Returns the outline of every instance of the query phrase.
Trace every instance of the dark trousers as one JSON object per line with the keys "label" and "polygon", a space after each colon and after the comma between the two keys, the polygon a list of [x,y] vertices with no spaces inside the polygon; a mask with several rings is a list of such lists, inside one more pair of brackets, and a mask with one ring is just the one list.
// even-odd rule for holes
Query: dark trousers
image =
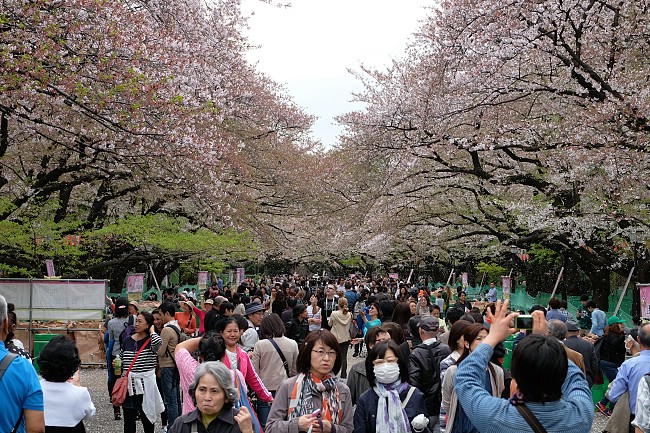
{"label": "dark trousers", "polygon": [[347,356],[348,350],[350,343],[351,342],[348,341],[340,343],[340,347],[342,355],[342,362],[341,367],[340,378],[345,379],[347,378]]}

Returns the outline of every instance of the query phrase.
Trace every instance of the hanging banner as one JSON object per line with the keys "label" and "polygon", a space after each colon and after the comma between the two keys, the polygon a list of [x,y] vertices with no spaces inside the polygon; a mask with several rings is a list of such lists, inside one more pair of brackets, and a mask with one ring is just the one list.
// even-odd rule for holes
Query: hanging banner
{"label": "hanging banner", "polygon": [[650,319],[650,284],[642,283],[637,284],[640,294],[640,309],[641,307],[640,317],[646,319]]}
{"label": "hanging banner", "polygon": [[506,299],[510,300],[511,286],[511,277],[507,276],[502,276],[502,292],[504,300]]}
{"label": "hanging banner", "polygon": [[127,274],[127,293],[141,293],[144,288],[144,279],[145,273],[136,273],[132,274]]}
{"label": "hanging banner", "polygon": [[241,267],[243,268],[237,268],[236,273],[237,271],[236,279],[236,283],[238,286],[243,282],[245,281],[245,268]]}
{"label": "hanging banner", "polygon": [[397,273],[390,273],[389,272],[388,277],[396,281],[399,279],[399,274]]}
{"label": "hanging banner", "polygon": [[198,282],[197,286],[199,291],[203,291],[207,288],[208,278],[208,271],[199,271],[198,274]]}
{"label": "hanging banner", "polygon": [[462,285],[464,289],[467,289],[469,285],[468,284],[468,274],[467,272],[463,272],[461,276],[462,280]]}
{"label": "hanging banner", "polygon": [[53,260],[48,259],[48,260],[45,261],[47,272],[47,276],[49,277],[53,277],[55,276],[55,272]]}

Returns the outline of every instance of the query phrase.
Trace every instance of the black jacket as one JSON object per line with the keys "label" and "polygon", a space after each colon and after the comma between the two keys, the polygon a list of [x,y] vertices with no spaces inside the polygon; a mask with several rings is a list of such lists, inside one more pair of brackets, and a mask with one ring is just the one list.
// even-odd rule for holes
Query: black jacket
{"label": "black jacket", "polygon": [[234,419],[234,415],[239,411],[235,409],[227,410],[222,410],[218,417],[210,423],[207,429],[204,426],[201,420],[200,410],[196,409],[193,411],[183,415],[176,419],[168,433],[191,433],[192,425],[195,421],[197,423],[198,433],[241,433],[239,426]]}
{"label": "black jacket", "polygon": [[441,391],[440,362],[451,353],[449,346],[438,341],[436,341],[430,345],[423,343],[413,348],[409,358],[409,365],[410,383],[418,388],[425,396],[425,402],[429,416],[439,415],[441,403]]}
{"label": "black jacket", "polygon": [[[357,402],[354,417],[355,432],[364,433],[376,433],[376,420],[379,397],[372,388],[362,394]],[[424,403],[424,395],[416,388],[409,399],[404,409],[410,423],[416,416],[422,414],[428,417],[429,415]],[[404,402],[408,394],[408,388],[400,392],[400,400]],[[422,433],[427,433],[431,430],[426,426],[425,429],[420,431]],[[414,428],[410,429],[414,432]]]}
{"label": "black jacket", "polygon": [[285,324],[286,333],[286,337],[295,340],[299,346],[303,341],[309,332],[309,327],[308,320],[299,321],[295,318],[292,319]]}

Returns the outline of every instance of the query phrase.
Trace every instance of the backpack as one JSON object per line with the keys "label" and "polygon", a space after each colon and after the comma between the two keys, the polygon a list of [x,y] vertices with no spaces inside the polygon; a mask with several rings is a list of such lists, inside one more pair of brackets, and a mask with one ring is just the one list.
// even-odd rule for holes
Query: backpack
{"label": "backpack", "polygon": [[[188,340],[189,338],[184,331],[177,326],[175,325],[169,325],[168,327],[172,329],[176,332],[178,339],[178,340],[177,344],[182,342]],[[167,347],[165,356],[170,356],[174,362],[175,364],[175,361],[172,355],[169,350],[169,347]]]}
{"label": "backpack", "polygon": [[441,342],[437,341],[430,345],[424,344],[417,345],[416,348],[425,348],[428,352],[427,365],[423,365],[423,374],[421,374],[421,383],[415,385],[425,394],[425,404],[428,410],[430,416],[439,415],[442,399],[441,390],[440,367],[440,362],[449,355],[440,350]]}
{"label": "backpack", "polygon": [[124,348],[124,341],[128,338],[133,334],[135,333],[135,326],[131,324],[128,324],[128,322],[125,322],[125,329],[120,333],[119,338],[120,348]]}

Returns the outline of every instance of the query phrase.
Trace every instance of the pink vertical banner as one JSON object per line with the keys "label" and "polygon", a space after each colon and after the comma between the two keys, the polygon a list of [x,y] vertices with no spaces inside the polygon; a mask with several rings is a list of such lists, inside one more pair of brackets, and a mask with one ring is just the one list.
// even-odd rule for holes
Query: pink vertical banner
{"label": "pink vertical banner", "polygon": [[49,259],[45,261],[47,272],[47,276],[49,277],[53,277],[55,276],[55,272],[53,260]]}
{"label": "pink vertical banner", "polygon": [[462,284],[463,288],[467,288],[469,286],[468,281],[468,274],[467,272],[463,272],[461,276],[462,282]]}
{"label": "pink vertical banner", "polygon": [[650,319],[650,284],[638,284],[640,295],[640,306],[641,310],[640,313],[640,317],[646,319]]}
{"label": "pink vertical banner", "polygon": [[511,287],[511,277],[509,276],[502,276],[502,294],[504,299],[510,299]]}
{"label": "pink vertical banner", "polygon": [[245,268],[241,267],[243,268],[237,268],[237,277],[236,275],[237,281],[236,279],[237,285],[239,285],[245,281]]}
{"label": "pink vertical banner", "polygon": [[132,274],[127,274],[127,293],[135,293],[142,292],[144,288],[144,279],[145,273],[136,273]]}
{"label": "pink vertical banner", "polygon": [[197,287],[199,291],[203,291],[207,288],[208,276],[208,271],[199,271],[198,274],[198,280]]}

